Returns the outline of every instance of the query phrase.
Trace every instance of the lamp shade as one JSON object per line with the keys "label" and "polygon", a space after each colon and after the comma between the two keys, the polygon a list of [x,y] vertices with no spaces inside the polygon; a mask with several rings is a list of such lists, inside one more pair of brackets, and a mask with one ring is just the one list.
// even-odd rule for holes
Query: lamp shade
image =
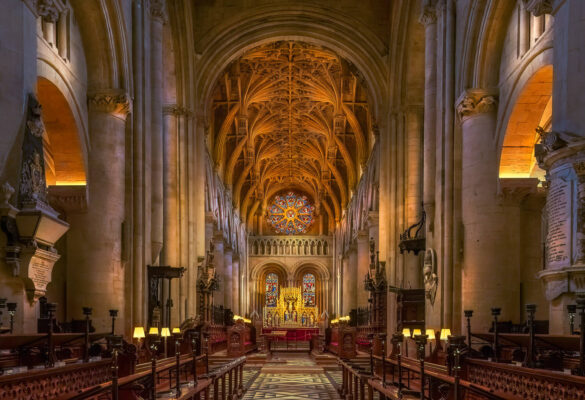
{"label": "lamp shade", "polygon": [[150,327],[149,331],[149,335],[158,335],[159,333],[158,327],[154,326],[155,327]]}
{"label": "lamp shade", "polygon": [[168,327],[163,327],[161,330],[161,336],[164,337],[170,337],[170,331]]}
{"label": "lamp shade", "polygon": [[422,334],[421,329],[414,329],[413,332],[413,336],[417,336]]}
{"label": "lamp shade", "polygon": [[145,338],[145,332],[143,327],[139,326],[138,326],[134,328],[133,337],[134,338],[138,339]]}
{"label": "lamp shade", "polygon": [[426,335],[427,335],[429,340],[431,340],[435,339],[435,333],[434,329],[426,329]]}
{"label": "lamp shade", "polygon": [[441,328],[440,339],[441,340],[447,341],[449,335],[450,337],[451,333],[450,329],[446,328],[443,328],[442,330]]}
{"label": "lamp shade", "polygon": [[172,329],[172,333],[175,334],[180,334],[181,332],[180,328],[178,327],[176,327]]}
{"label": "lamp shade", "polygon": [[411,335],[410,329],[409,328],[405,328],[402,330],[402,334],[406,337],[410,337]]}

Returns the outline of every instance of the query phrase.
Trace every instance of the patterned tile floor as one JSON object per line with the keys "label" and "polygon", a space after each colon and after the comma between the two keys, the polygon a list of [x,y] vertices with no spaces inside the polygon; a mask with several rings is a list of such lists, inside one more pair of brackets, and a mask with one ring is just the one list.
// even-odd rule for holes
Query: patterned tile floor
{"label": "patterned tile floor", "polygon": [[340,399],[336,390],[327,377],[323,374],[265,374],[261,373],[254,381],[242,399],[279,399],[283,400],[304,399]]}
{"label": "patterned tile floor", "polygon": [[[307,373],[303,374],[291,373],[261,373],[255,377],[250,373],[251,384],[243,399],[245,400],[258,399],[277,399],[282,400],[305,399],[332,399],[330,400],[340,399],[332,380],[326,374],[322,373]],[[286,365],[292,367],[316,367],[315,362],[306,354],[282,354],[274,354],[281,361],[286,360]]]}

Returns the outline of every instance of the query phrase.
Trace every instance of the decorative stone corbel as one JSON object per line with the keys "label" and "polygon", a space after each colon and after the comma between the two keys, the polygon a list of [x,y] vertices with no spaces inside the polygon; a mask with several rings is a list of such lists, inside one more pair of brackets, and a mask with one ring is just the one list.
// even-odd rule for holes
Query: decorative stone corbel
{"label": "decorative stone corbel", "polygon": [[127,115],[131,110],[131,99],[127,92],[118,89],[105,90],[107,91],[93,93],[87,97],[90,110],[113,114],[121,118],[125,119]]}
{"label": "decorative stone corbel", "polygon": [[528,195],[535,194],[538,192],[538,186],[539,182],[538,178],[500,178],[498,184],[498,200],[501,205],[519,205]]}
{"label": "decorative stone corbel", "polygon": [[154,20],[160,21],[163,24],[167,22],[167,16],[165,4],[165,0],[150,0],[149,7],[150,16]]}
{"label": "decorative stone corbel", "polygon": [[419,22],[425,26],[436,23],[437,19],[437,9],[435,4],[430,0],[422,0],[421,14],[419,17]]}
{"label": "decorative stone corbel", "polygon": [[456,103],[456,112],[462,122],[475,115],[485,113],[496,111],[498,102],[497,97],[494,93],[479,89],[470,89],[465,91],[459,98]]}

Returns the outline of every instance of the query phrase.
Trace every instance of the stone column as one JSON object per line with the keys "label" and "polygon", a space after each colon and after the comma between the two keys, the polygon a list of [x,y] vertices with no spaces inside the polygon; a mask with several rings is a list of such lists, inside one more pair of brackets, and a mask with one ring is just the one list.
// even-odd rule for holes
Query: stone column
{"label": "stone column", "polygon": [[340,302],[342,307],[341,308],[340,315],[347,315],[352,307],[352,296],[351,294],[355,285],[353,286],[350,278],[352,275],[349,264],[349,257],[346,255],[342,257],[342,289],[341,300]]}
{"label": "stone column", "polygon": [[233,289],[232,262],[233,252],[232,248],[228,245],[224,245],[224,253],[223,257],[224,261],[223,266],[223,279],[224,285],[223,289],[224,299],[224,307],[229,308],[233,310],[233,306],[234,296]]}
{"label": "stone column", "polygon": [[224,271],[224,244],[222,235],[220,233],[216,233],[213,238],[214,248],[214,261],[217,274],[221,279],[219,291],[214,292],[214,304],[218,306],[223,305],[228,308],[228,304],[224,302],[224,293],[227,287],[227,282],[225,282]]}
{"label": "stone column", "polygon": [[[163,84],[162,38],[163,25],[165,17],[164,0],[150,0],[150,13],[151,19],[150,28],[151,96],[151,129],[152,151],[151,172],[152,176],[151,199],[151,262],[160,264],[159,256],[163,245],[163,128],[162,88]],[[174,263],[173,267],[178,266]]]}
{"label": "stone column", "polygon": [[350,281],[349,293],[347,291],[347,295],[349,302],[349,308],[343,312],[347,314],[352,309],[357,308],[357,296],[358,282],[360,279],[358,276],[358,262],[357,243],[353,243],[350,247],[348,255],[348,269],[346,275],[344,270],[345,279]]}
{"label": "stone column", "polygon": [[426,232],[426,239],[428,244],[432,247],[431,238],[431,234],[433,230],[435,201],[436,152],[436,129],[437,115],[436,111],[437,81],[437,20],[436,7],[429,5],[424,6],[419,20],[425,27],[425,74],[424,123],[423,156],[424,160],[423,165],[423,206],[427,215]]}
{"label": "stone column", "polygon": [[457,109],[461,123],[462,137],[462,214],[464,237],[462,285],[462,308],[474,310],[474,325],[478,331],[488,331],[492,320],[490,309],[494,307],[502,307],[502,320],[510,320],[519,323],[520,295],[520,276],[519,265],[513,261],[519,249],[510,245],[515,231],[509,229],[509,216],[497,200],[498,184],[498,156],[493,144],[496,127],[496,98],[485,90],[467,90],[459,99]]}
{"label": "stone column", "polygon": [[71,318],[82,319],[82,307],[88,306],[93,308],[92,322],[98,332],[108,331],[110,324],[108,310],[114,308],[120,310],[119,319],[120,326],[124,325],[125,312],[124,273],[121,256],[122,240],[122,224],[125,212],[125,145],[126,119],[130,104],[128,95],[123,90],[112,90],[89,95],[89,129],[92,146],[88,160],[88,174],[87,185],[89,204],[87,213],[71,215],[71,224],[77,226],[79,234],[68,237],[69,267],[67,271],[67,315]]}
{"label": "stone column", "polygon": [[240,280],[241,282],[240,273],[240,258],[239,260],[240,255],[236,254],[232,259],[232,309],[236,314],[240,314],[241,310],[240,305]]}
{"label": "stone column", "polygon": [[368,272],[370,260],[369,257],[369,237],[367,231],[359,231],[357,238],[357,275],[355,279],[357,303],[357,307],[367,307],[368,305],[369,292],[366,291],[364,287],[364,280]]}
{"label": "stone column", "polygon": [[[180,268],[178,256],[179,255],[178,202],[178,182],[177,159],[178,157],[177,116],[181,109],[174,105],[167,105],[164,109],[164,155],[163,159],[164,171],[163,178],[164,194],[163,213],[164,217],[163,234],[163,241],[164,245],[162,253],[162,264]],[[171,297],[174,305],[174,311],[179,307],[179,286],[178,282],[173,282]],[[178,313],[173,311],[171,325],[176,327],[180,323]]]}

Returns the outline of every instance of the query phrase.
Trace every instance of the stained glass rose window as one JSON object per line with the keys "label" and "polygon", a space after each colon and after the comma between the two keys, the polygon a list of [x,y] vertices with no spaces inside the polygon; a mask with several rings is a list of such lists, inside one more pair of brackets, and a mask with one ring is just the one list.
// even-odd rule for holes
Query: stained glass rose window
{"label": "stained glass rose window", "polygon": [[277,233],[287,234],[291,235],[296,234],[306,233],[307,231],[314,222],[314,213],[315,207],[311,205],[307,197],[290,192],[285,195],[279,195],[275,196],[273,203],[268,209],[267,214],[267,221]]}

